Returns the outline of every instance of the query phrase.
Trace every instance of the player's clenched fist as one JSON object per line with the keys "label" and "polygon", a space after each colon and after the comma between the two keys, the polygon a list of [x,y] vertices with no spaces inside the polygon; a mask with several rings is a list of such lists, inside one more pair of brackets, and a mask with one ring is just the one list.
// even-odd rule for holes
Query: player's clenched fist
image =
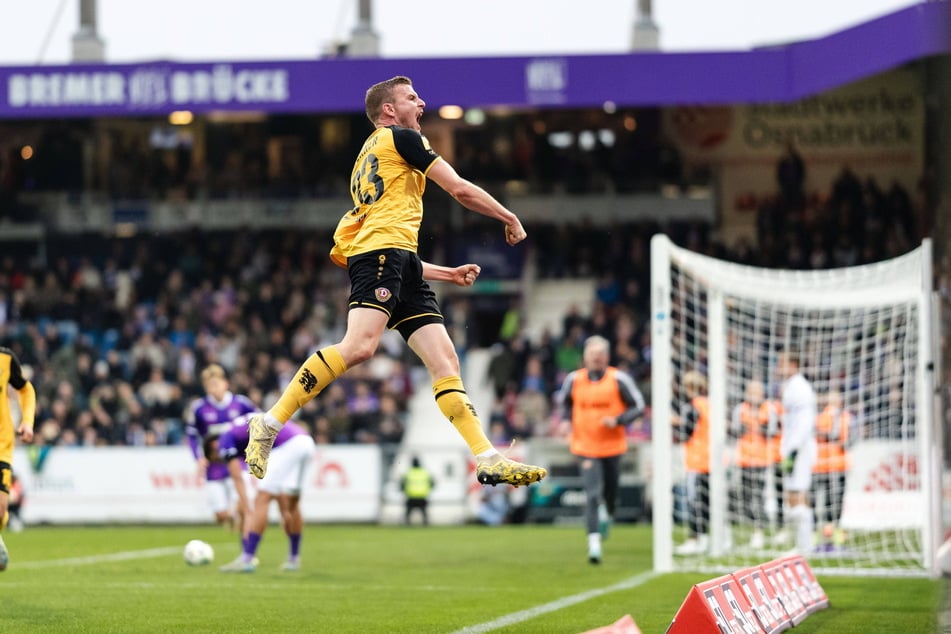
{"label": "player's clenched fist", "polygon": [[457,267],[452,273],[452,281],[457,285],[465,287],[472,286],[481,272],[481,268],[475,264],[467,264]]}
{"label": "player's clenched fist", "polygon": [[506,242],[510,245],[514,245],[525,239],[527,235],[519,220],[515,220],[514,222],[505,226],[505,232]]}

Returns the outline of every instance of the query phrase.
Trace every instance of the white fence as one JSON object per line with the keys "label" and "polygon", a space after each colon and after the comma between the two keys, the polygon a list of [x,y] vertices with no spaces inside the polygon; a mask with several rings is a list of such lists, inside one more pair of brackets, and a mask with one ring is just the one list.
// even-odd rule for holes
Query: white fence
{"label": "white fence", "polygon": [[[189,449],[183,446],[143,448],[52,448],[40,464],[34,448],[32,461],[28,448],[17,448],[14,457],[14,471],[23,483],[25,495],[22,517],[26,523],[128,523],[145,522],[156,523],[209,522],[211,517],[202,483]],[[380,514],[382,482],[380,447],[371,445],[319,446],[307,470],[301,501],[302,512],[306,521],[376,521]]]}

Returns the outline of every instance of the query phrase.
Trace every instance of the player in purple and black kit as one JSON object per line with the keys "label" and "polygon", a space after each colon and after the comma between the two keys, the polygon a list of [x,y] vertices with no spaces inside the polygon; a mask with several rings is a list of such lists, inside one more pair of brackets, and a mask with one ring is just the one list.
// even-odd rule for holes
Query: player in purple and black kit
{"label": "player in purple and black kit", "polygon": [[234,513],[238,500],[236,491],[230,478],[227,465],[219,459],[217,450],[210,446],[220,434],[230,428],[231,420],[258,409],[247,396],[232,394],[224,368],[217,364],[211,364],[202,370],[201,379],[206,395],[191,404],[186,414],[186,434],[193,454],[198,464],[199,474],[204,480],[209,504],[218,523],[231,525],[236,522],[239,528],[242,520],[241,513],[236,519]]}
{"label": "player in purple and black kit", "polygon": [[[221,567],[222,572],[255,572],[257,561],[255,554],[260,540],[267,526],[270,501],[277,500],[283,525],[289,541],[289,558],[280,568],[285,571],[295,571],[300,569],[299,553],[303,520],[299,504],[305,471],[314,453],[315,443],[307,431],[292,421],[288,421],[276,436],[270,457],[268,472],[259,483],[253,509],[245,528],[242,554],[234,561]],[[218,440],[219,456],[227,462],[230,474],[240,499],[245,499],[247,483],[246,473],[242,471],[243,457],[249,441],[248,414],[236,419],[228,430],[222,433]]]}

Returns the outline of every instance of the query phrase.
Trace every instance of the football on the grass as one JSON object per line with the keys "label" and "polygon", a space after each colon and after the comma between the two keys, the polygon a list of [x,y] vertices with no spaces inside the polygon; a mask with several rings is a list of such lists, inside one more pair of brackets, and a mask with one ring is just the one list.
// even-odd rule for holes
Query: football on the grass
{"label": "football on the grass", "polygon": [[211,545],[201,540],[191,540],[186,544],[183,554],[185,562],[189,565],[193,566],[197,566],[209,564],[214,559],[214,552]]}

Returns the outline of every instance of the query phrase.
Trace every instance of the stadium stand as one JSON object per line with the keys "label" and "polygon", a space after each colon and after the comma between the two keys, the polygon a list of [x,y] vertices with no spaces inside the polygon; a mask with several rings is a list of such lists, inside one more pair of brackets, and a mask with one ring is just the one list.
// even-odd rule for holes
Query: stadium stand
{"label": "stadium stand", "polygon": [[[210,116],[220,105],[198,104],[193,127],[169,125],[165,103],[106,112],[86,103],[62,115],[18,92],[24,103],[0,102],[0,345],[10,346],[30,369],[38,395],[38,442],[54,445],[164,445],[181,443],[181,416],[187,402],[200,391],[196,374],[205,363],[218,362],[228,369],[234,389],[267,406],[307,351],[339,337],[345,316],[346,276],[328,262],[329,228],[343,210],[350,157],[367,130],[365,118],[348,103],[276,105],[274,111]],[[735,55],[736,80],[713,86],[704,80],[720,62],[699,54],[673,57],[685,79],[677,95],[668,95],[653,77],[653,55],[613,58],[629,75],[619,108],[572,85],[564,94],[528,93],[523,111],[492,113],[478,128],[433,121],[433,145],[451,152],[459,170],[505,200],[538,207],[527,223],[530,242],[523,262],[495,261],[477,294],[441,290],[447,322],[462,350],[488,347],[486,417],[495,441],[554,435],[550,409],[552,391],[577,363],[583,337],[599,333],[611,340],[616,359],[650,394],[649,239],[660,230],[690,250],[741,263],[798,270],[872,262],[903,253],[936,230],[943,176],[925,168],[914,185],[822,156],[823,169],[837,171],[827,186],[805,186],[789,156],[772,190],[735,201],[750,229],[729,235],[711,214],[666,215],[668,202],[687,209],[697,196],[709,212],[723,180],[710,166],[690,161],[671,140],[665,118],[678,104],[792,101],[902,66],[926,76],[931,55],[947,55],[948,42],[920,25],[948,16],[948,2],[935,2],[827,39]],[[397,338],[385,340],[377,360],[357,369],[299,414],[319,443],[400,443],[412,422],[414,360]],[[486,235],[480,222],[461,222],[451,200],[429,191],[421,251],[435,261],[477,257]],[[884,28],[895,38],[883,56],[827,68],[812,61],[828,51],[871,50]],[[941,252],[935,270],[945,320],[951,312],[951,255]],[[523,73],[532,60],[456,60],[479,76],[505,68]],[[438,59],[417,65],[436,103],[449,103],[450,90],[435,80]],[[573,78],[606,66],[603,56],[564,58]],[[4,86],[19,86],[32,71],[41,80],[56,69],[0,69]],[[289,226],[300,209],[320,211],[306,233]],[[947,126],[947,114],[927,112],[929,127]],[[618,205],[619,212],[587,208],[591,199]],[[649,417],[631,433],[640,441],[649,437]],[[256,220],[244,226],[218,222],[225,216]],[[643,195],[653,215],[631,212]],[[116,69],[131,81],[146,66]],[[174,71],[198,74],[204,67],[172,64]],[[769,172],[783,156],[778,149],[765,160]],[[340,94],[362,93],[346,77]],[[694,123],[705,112],[677,111]],[[819,164],[805,152],[806,173]]]}

